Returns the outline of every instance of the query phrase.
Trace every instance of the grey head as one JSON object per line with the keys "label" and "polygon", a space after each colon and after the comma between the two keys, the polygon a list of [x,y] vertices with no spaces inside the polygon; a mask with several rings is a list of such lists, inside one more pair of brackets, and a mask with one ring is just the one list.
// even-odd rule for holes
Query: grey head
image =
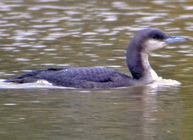
{"label": "grey head", "polygon": [[137,51],[138,52],[147,52],[147,53],[152,51],[155,50],[162,48],[166,45],[163,40],[167,39],[168,37],[168,35],[167,35],[160,30],[158,29],[151,28],[147,28],[147,29],[140,30],[134,37],[130,43],[129,46],[128,51],[131,52]]}
{"label": "grey head", "polygon": [[184,37],[178,36],[170,36],[163,32],[159,29],[155,28],[147,28],[139,31],[134,37],[129,45],[129,49],[133,51],[134,50],[138,51],[139,52],[146,52],[148,53],[153,51],[156,50],[160,49],[166,46],[167,45],[181,43],[186,42],[188,39]]}
{"label": "grey head", "polygon": [[145,28],[147,29],[140,30],[134,37],[131,41],[128,48],[127,53],[127,64],[134,79],[140,79],[145,77],[153,77],[151,78],[149,79],[154,79],[156,78],[152,78],[157,76],[151,76],[154,75],[158,75],[154,72],[152,73],[153,70],[150,65],[148,59],[148,55],[153,51],[163,48],[169,44],[173,44],[185,42],[188,40],[187,38],[178,36],[170,36],[158,29],[154,28]]}

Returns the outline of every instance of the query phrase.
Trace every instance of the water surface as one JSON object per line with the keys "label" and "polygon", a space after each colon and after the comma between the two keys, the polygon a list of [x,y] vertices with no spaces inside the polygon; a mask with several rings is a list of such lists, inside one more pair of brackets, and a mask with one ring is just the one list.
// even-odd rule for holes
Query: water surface
{"label": "water surface", "polygon": [[[192,81],[193,77],[192,72],[193,43],[170,46],[163,50],[153,53],[151,59],[152,65],[159,75],[167,79],[174,79],[181,82],[181,86],[175,87],[153,88],[148,86],[106,90],[93,90],[55,89],[36,89],[32,88],[28,89],[1,89],[0,94],[0,139],[9,140],[16,139],[20,140],[33,139],[37,140],[50,139],[59,140],[64,139],[77,140],[81,139],[104,140],[111,139],[109,140],[128,139],[161,140],[165,139],[170,140],[191,140],[193,134],[192,129],[193,115],[192,111],[193,107],[193,90]],[[125,51],[129,42],[136,31],[143,28],[150,27],[154,27],[159,28],[171,35],[183,35],[192,38],[193,24],[192,20],[193,2],[186,0],[169,1],[163,0],[137,1],[115,0],[108,1],[94,0],[30,0],[26,1],[22,0],[2,0],[0,3],[0,61],[1,65],[0,72],[0,79],[6,79],[23,73],[27,71],[52,67],[71,66],[101,66],[110,67],[129,74],[125,62]]]}

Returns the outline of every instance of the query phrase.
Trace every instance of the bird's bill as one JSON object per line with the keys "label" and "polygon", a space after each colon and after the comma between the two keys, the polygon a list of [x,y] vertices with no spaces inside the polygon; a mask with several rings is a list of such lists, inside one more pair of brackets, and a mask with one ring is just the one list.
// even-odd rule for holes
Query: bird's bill
{"label": "bird's bill", "polygon": [[166,39],[165,38],[165,43],[168,44],[174,44],[183,43],[188,41],[191,40],[186,37],[178,36],[171,36],[169,37]]}

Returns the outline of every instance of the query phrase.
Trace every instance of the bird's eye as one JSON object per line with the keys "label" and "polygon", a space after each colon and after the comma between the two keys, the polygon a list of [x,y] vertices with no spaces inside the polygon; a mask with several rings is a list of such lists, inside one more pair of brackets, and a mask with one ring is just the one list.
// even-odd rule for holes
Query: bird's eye
{"label": "bird's eye", "polygon": [[153,37],[151,38],[158,40],[160,40],[162,38],[158,35],[153,35]]}
{"label": "bird's eye", "polygon": [[162,40],[166,37],[164,35],[158,34],[154,34],[152,37],[153,39],[158,40]]}

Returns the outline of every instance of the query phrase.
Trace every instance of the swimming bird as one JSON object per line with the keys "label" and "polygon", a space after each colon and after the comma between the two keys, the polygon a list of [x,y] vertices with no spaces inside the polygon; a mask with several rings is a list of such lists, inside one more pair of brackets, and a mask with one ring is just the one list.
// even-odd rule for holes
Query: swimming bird
{"label": "swimming bird", "polygon": [[187,41],[187,38],[179,36],[170,36],[163,32],[159,29],[155,28],[147,28],[139,31],[133,38],[129,44],[126,55],[126,61],[129,71],[130,69],[131,76],[128,75],[109,68],[99,67],[80,67],[52,68],[44,70],[38,70],[27,73],[21,76],[17,77],[13,79],[7,80],[7,82],[24,83],[28,83],[35,82],[39,80],[45,80],[53,85],[66,87],[83,88],[89,88],[87,89],[96,88],[110,88],[123,87],[143,85],[149,84],[155,81],[159,78],[157,74],[153,69],[150,64],[148,58],[150,53],[156,50],[163,48],[169,44],[182,43]]}

